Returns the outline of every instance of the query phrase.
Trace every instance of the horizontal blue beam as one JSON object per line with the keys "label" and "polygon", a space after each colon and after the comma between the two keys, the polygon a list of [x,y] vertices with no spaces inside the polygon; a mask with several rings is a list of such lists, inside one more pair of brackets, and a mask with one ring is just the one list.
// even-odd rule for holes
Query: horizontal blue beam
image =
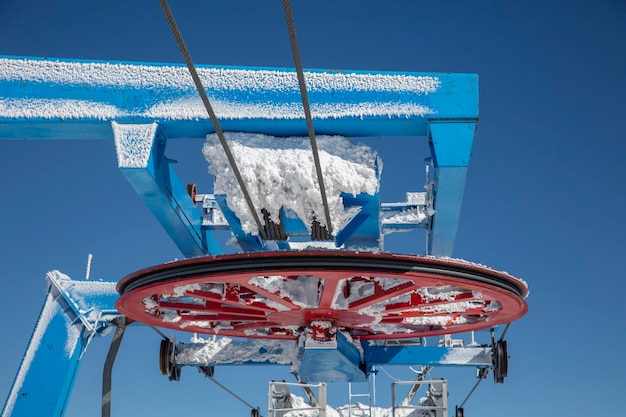
{"label": "horizontal blue beam", "polygon": [[[112,138],[109,122],[130,123],[158,123],[167,139],[203,137],[214,130],[185,65],[71,60],[0,56],[0,139],[91,139]],[[478,77],[474,74],[399,72],[335,71],[313,69],[305,71],[315,129],[317,134],[338,134],[346,136],[427,136],[427,120],[478,119]],[[295,70],[282,68],[228,67],[198,65],[197,69],[224,131],[256,132],[274,135],[307,135],[307,129]]]}
{"label": "horizontal blue beam", "polygon": [[407,365],[452,366],[467,366],[492,367],[492,349],[489,347],[451,347],[429,346],[394,345],[376,346],[378,345],[364,345],[365,357],[368,367],[379,365]]}

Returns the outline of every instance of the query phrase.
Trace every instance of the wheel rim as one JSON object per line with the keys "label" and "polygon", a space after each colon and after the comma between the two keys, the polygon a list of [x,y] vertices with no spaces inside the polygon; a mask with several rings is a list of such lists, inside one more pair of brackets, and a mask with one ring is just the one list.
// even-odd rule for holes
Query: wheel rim
{"label": "wheel rim", "polygon": [[239,337],[282,339],[296,339],[306,333],[319,340],[328,340],[338,330],[361,339],[389,339],[423,337],[477,330],[513,321],[525,314],[527,289],[522,281],[507,274],[462,261],[425,257],[349,252],[308,252],[268,252],[187,259],[142,270],[128,276],[119,282],[117,308],[123,314],[135,320],[152,325],[191,332]]}

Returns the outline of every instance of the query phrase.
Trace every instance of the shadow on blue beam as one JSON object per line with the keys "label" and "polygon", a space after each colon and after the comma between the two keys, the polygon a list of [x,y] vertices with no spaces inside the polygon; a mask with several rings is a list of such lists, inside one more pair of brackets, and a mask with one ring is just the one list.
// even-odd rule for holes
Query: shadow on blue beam
{"label": "shadow on blue beam", "polygon": [[379,365],[406,365],[451,366],[472,366],[487,367],[491,366],[492,362],[491,348],[487,347],[451,347],[429,346],[389,345],[370,345],[364,344],[365,360],[367,364],[368,368]]}
{"label": "shadow on blue beam", "polygon": [[361,356],[359,351],[356,346],[345,337],[342,333],[338,332],[336,339],[330,342],[322,342],[316,347],[314,342],[307,340],[303,349],[300,366],[298,372],[301,378],[308,382],[366,382],[367,378],[361,362]]}

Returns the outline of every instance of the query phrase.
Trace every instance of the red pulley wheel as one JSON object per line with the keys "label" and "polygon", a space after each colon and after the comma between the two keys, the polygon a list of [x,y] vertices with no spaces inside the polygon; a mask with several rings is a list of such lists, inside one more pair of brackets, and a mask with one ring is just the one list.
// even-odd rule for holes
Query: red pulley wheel
{"label": "red pulley wheel", "polygon": [[134,320],[151,325],[192,332],[250,338],[297,339],[308,329],[323,339],[325,329],[339,330],[359,339],[390,339],[424,337],[478,330],[514,321],[524,315],[528,308],[524,300],[529,292],[524,282],[508,274],[464,261],[404,255],[334,251],[283,251],[251,253],[187,259],[141,270],[122,279],[117,286],[120,297],[116,304],[119,312]]}

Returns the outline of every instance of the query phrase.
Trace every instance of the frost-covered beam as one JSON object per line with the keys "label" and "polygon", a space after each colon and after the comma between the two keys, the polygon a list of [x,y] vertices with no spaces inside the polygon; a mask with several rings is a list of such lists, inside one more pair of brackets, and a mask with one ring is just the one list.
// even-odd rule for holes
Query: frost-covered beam
{"label": "frost-covered beam", "polygon": [[210,254],[214,255],[221,254],[222,250],[210,231],[202,228],[202,216],[187,190],[176,174],[170,161],[165,156],[166,139],[158,134],[158,124],[120,124],[113,122],[112,125],[119,168],[135,190],[142,198],[184,255],[190,257]]}
{"label": "frost-covered beam", "polygon": [[[109,127],[111,121],[122,123],[158,123],[166,138],[202,138],[214,130],[185,65],[71,60],[15,57],[0,57],[0,139],[99,139],[112,137]],[[475,74],[309,70],[305,73],[316,133],[349,136],[427,136],[427,120],[478,119],[478,80]],[[225,131],[256,132],[279,136],[306,136],[307,132],[296,73],[292,69],[273,68],[222,67],[197,65],[199,74]]]}
{"label": "frost-covered beam", "polygon": [[190,343],[176,343],[175,360],[176,365],[185,366],[216,365],[233,365],[238,364],[255,365],[266,364],[291,365],[298,352],[297,342],[290,340],[271,340],[259,339],[237,340],[228,337],[210,338],[206,339],[198,336],[193,336]]}
{"label": "frost-covered beam", "polygon": [[408,192],[406,201],[394,203],[381,203],[380,211],[381,213],[381,226],[384,233],[401,232],[415,229],[428,227],[432,210],[430,206],[433,202],[428,202],[428,197],[426,192]]}
{"label": "frost-covered beam", "polygon": [[2,412],[1,417],[63,416],[80,363],[81,358],[93,336],[101,334],[109,325],[109,320],[119,315],[114,304],[118,296],[113,282],[73,281],[56,270],[47,274],[48,293],[39,318]]}

